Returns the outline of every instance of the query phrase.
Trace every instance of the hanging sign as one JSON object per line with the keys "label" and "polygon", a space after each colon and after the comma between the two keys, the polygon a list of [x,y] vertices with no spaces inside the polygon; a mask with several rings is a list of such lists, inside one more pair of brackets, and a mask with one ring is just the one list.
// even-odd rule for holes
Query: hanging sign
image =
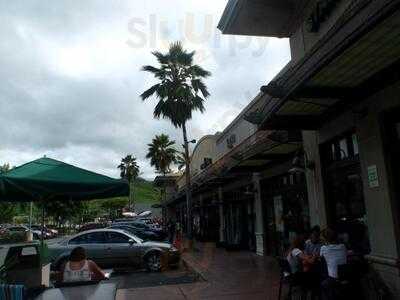
{"label": "hanging sign", "polygon": [[379,181],[377,167],[376,165],[370,165],[372,166],[368,166],[367,170],[368,176],[368,183],[370,188],[374,188],[379,187]]}

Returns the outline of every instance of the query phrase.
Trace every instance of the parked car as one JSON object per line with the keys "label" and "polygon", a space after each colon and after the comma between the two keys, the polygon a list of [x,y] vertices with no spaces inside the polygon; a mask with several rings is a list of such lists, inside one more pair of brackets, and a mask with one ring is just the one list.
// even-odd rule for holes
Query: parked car
{"label": "parked car", "polygon": [[94,229],[99,229],[107,227],[107,224],[105,223],[99,223],[91,222],[93,223],[88,223],[84,224],[79,227],[78,231],[81,232]]}
{"label": "parked car", "polygon": [[112,225],[108,228],[115,229],[119,229],[127,231],[143,240],[148,241],[161,241],[160,236],[155,233],[154,232],[127,225],[117,223]]}
{"label": "parked car", "polygon": [[23,225],[11,225],[7,227],[6,230],[11,233],[17,232],[19,233],[31,231],[34,239],[40,239],[41,235],[41,232],[36,230],[30,230],[27,226]]}
{"label": "parked car", "polygon": [[[44,227],[44,237],[45,239],[49,239],[54,237],[53,233],[45,226]],[[32,232],[33,231],[39,233],[39,236],[41,236],[42,232],[42,226],[40,225],[31,225]],[[30,227],[26,226],[27,227],[29,228]]]}
{"label": "parked car", "polygon": [[143,223],[147,225],[154,230],[156,230],[161,231],[162,229],[160,225],[152,219],[150,218],[139,218],[136,220],[134,220],[138,223]]}
{"label": "parked car", "polygon": [[179,264],[180,258],[180,254],[178,250],[170,244],[158,242],[146,242],[126,231],[117,229],[96,229],[80,233],[53,244],[48,245],[50,256],[52,259],[52,269],[58,269],[67,260],[73,248],[80,246],[84,247],[87,253],[88,258],[94,261],[99,265],[105,267],[113,267],[130,265],[137,267],[145,267],[150,271],[160,271],[162,266],[161,262],[164,255],[166,263],[170,266]]}
{"label": "parked car", "polygon": [[54,228],[56,227],[51,226],[47,226],[47,229],[53,234],[53,238],[54,237],[58,236],[58,232],[59,233],[57,229]]}
{"label": "parked car", "polygon": [[136,221],[124,222],[120,222],[112,224],[114,225],[125,225],[133,227],[142,231],[150,232],[154,233],[157,237],[156,240],[161,241],[165,240],[167,235],[161,230],[157,230],[151,227],[145,223],[143,222],[139,222],[135,220]]}

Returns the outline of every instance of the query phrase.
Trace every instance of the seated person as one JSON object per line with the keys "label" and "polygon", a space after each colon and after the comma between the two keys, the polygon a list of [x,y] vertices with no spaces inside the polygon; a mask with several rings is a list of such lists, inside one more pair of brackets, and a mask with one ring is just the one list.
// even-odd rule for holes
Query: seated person
{"label": "seated person", "polygon": [[293,276],[295,282],[306,288],[313,288],[317,283],[314,279],[314,275],[308,272],[310,265],[314,264],[316,257],[307,255],[303,252],[304,246],[304,238],[301,234],[294,239],[290,248],[287,255],[287,260],[289,263]]}
{"label": "seated person", "polygon": [[105,275],[102,270],[98,267],[96,263],[90,260],[87,260],[86,255],[85,249],[82,247],[76,247],[71,252],[69,260],[61,269],[62,282],[72,282],[95,281],[99,281],[105,279]]}
{"label": "seated person", "polygon": [[320,227],[318,226],[314,226],[311,230],[310,238],[306,241],[305,246],[304,252],[308,255],[319,256],[322,244],[320,236]]}
{"label": "seated person", "polygon": [[339,243],[338,238],[338,234],[334,231],[328,228],[324,233],[324,237],[328,245],[323,245],[320,251],[320,255],[325,261],[327,266],[328,276],[322,283],[322,293],[323,299],[331,300],[336,299],[340,297],[337,293],[338,266],[343,265],[347,263],[347,252],[346,248],[344,244]]}

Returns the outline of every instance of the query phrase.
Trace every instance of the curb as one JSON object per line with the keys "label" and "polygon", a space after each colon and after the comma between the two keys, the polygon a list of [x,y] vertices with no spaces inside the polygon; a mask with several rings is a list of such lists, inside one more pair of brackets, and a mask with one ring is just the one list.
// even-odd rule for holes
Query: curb
{"label": "curb", "polygon": [[182,257],[182,262],[185,267],[186,268],[191,271],[197,274],[202,280],[207,282],[208,281],[202,271],[201,271],[187,262],[185,258]]}

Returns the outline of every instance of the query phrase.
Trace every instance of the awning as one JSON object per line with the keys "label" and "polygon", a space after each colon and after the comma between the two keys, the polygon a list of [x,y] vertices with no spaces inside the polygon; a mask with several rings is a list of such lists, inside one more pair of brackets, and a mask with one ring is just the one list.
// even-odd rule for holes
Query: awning
{"label": "awning", "polygon": [[306,0],[298,0],[294,1],[290,0],[229,0],[218,25],[223,34],[245,35],[258,36],[289,37],[296,26],[295,21],[299,22],[301,13],[305,7]]}
{"label": "awning", "polygon": [[4,174],[0,175],[0,201],[13,202],[50,201],[77,200],[84,200],[99,199],[122,196],[127,196],[129,193],[129,186],[127,181],[115,179],[73,166],[47,157],[38,159],[15,168]]}
{"label": "awning", "polygon": [[319,128],[333,117],[378,91],[400,80],[400,6],[400,2],[391,0],[369,1],[364,0],[353,6],[344,14],[330,32],[322,39],[298,62],[292,65],[280,76],[261,89],[265,94],[266,101],[265,107],[257,113],[262,116],[261,129],[309,129],[314,130]]}

